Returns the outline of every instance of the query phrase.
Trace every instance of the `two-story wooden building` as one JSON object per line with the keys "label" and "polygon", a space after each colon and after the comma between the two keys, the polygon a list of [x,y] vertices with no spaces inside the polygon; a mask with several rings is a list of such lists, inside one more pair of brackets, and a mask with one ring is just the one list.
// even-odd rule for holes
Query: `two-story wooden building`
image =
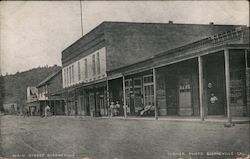
{"label": "two-story wooden building", "polygon": [[39,105],[40,115],[44,115],[44,109],[46,105],[50,106],[52,115],[65,115],[65,104],[63,96],[60,95],[62,94],[55,93],[62,89],[62,73],[61,68],[46,78],[37,85],[38,93],[38,99]]}
{"label": "two-story wooden building", "polygon": [[[137,23],[115,22],[104,22],[98,26],[67,48],[62,53],[62,80],[66,104],[66,111],[68,115],[89,115],[93,116],[108,115],[108,109],[111,102],[117,102],[121,105],[128,105],[129,110],[128,114],[136,115],[148,105],[151,110],[162,115],[196,115],[200,114],[200,101],[190,93],[191,91],[199,94],[200,88],[195,80],[202,81],[195,74],[201,70],[197,68],[197,61],[194,57],[191,61],[187,61],[187,56],[185,52],[180,52],[175,48],[183,49],[183,46],[188,47],[189,51],[202,39],[202,43],[210,40],[211,36],[216,35],[221,36],[220,33],[229,32],[239,27],[234,25],[192,24],[156,23]],[[209,65],[215,59],[222,59],[217,62],[221,69],[214,69],[214,71],[223,71],[223,56],[210,58],[207,56],[202,65]],[[160,78],[163,84],[156,88],[156,74],[155,65],[157,65],[157,72],[164,77]],[[211,75],[211,80],[212,88],[220,87],[220,83],[213,82],[222,80]],[[161,53],[164,52],[171,52],[175,50],[178,52],[174,59],[168,61],[173,53]],[[217,74],[209,69],[202,69],[205,75],[212,74]],[[224,91],[213,93],[221,102],[221,98],[217,96]],[[170,65],[170,63],[179,63],[172,66],[162,69],[166,65]],[[153,62],[151,58],[162,60]],[[124,114],[122,106],[119,113]],[[155,109],[155,105],[160,105],[159,109]],[[201,44],[199,47],[205,47]],[[223,90],[221,87],[217,90]],[[156,96],[156,92],[160,94]],[[224,108],[221,112],[226,110]]]}
{"label": "two-story wooden building", "polygon": [[39,115],[40,113],[40,108],[38,98],[38,89],[35,87],[30,87],[32,86],[28,87],[27,88],[26,97],[27,95],[26,105],[25,107],[28,111],[29,109],[30,115],[34,116],[32,115]]}

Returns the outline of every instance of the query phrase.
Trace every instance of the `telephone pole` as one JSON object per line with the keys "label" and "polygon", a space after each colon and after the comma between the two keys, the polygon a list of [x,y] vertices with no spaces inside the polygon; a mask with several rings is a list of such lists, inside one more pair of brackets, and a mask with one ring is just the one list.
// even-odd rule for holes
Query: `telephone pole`
{"label": "telephone pole", "polygon": [[82,13],[82,1],[80,0],[80,10],[81,24],[81,34],[83,37],[83,21],[82,16],[83,18]]}

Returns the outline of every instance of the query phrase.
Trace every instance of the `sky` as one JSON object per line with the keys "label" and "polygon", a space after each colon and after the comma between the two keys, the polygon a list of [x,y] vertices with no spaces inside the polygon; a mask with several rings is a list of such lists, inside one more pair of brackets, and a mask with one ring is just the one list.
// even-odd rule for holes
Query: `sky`
{"label": "sky", "polygon": [[[5,75],[6,73],[11,74],[24,71],[41,66],[49,65],[50,66],[56,64],[61,66],[61,52],[67,47],[73,43],[81,37],[81,24],[80,1],[2,1],[0,4],[0,74]],[[86,1],[82,1],[83,21],[83,34],[87,33],[98,25],[104,21],[148,22],[165,22],[172,21],[175,23],[184,23],[207,24],[213,22],[216,24],[230,24],[245,25],[249,26],[249,1]]]}

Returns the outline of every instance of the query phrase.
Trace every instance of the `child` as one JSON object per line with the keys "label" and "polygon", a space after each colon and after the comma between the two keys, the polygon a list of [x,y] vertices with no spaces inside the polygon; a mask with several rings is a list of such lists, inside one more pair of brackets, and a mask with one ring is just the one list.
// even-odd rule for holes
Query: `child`
{"label": "child", "polygon": [[115,107],[114,102],[111,102],[110,109],[110,116],[113,117],[114,115],[114,111]]}

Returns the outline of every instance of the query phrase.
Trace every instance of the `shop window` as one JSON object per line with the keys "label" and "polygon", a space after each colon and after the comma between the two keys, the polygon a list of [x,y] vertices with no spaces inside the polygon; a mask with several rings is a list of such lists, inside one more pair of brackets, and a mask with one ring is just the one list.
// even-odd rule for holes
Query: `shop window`
{"label": "shop window", "polygon": [[134,79],[134,85],[137,86],[141,86],[141,79]]}
{"label": "shop window", "polygon": [[233,105],[238,106],[242,106],[244,105],[245,97],[245,79],[246,81],[245,74],[245,57],[244,50],[230,50],[229,62],[230,68],[230,92],[231,94],[230,99],[230,103]]}
{"label": "shop window", "polygon": [[144,83],[152,83],[153,81],[153,76],[151,75],[147,76],[145,76],[144,79]]}
{"label": "shop window", "polygon": [[144,103],[145,107],[147,105],[154,105],[154,88],[153,79],[153,75],[148,75],[143,77],[143,83],[144,81],[143,85],[144,93],[143,92],[144,99]]}

